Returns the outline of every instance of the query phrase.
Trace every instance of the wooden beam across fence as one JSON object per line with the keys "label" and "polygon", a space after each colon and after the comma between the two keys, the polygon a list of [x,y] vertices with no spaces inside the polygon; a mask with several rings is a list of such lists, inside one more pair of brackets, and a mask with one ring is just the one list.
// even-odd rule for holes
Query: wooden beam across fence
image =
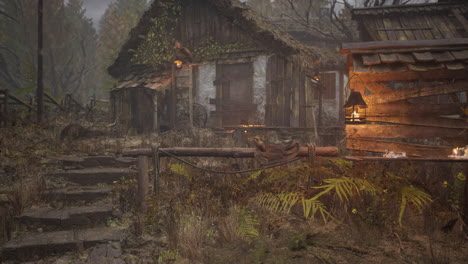
{"label": "wooden beam across fence", "polygon": [[[220,157],[243,158],[253,158],[256,150],[255,148],[200,148],[178,147],[172,148],[160,148],[159,157],[166,157],[171,156],[166,153],[177,156],[209,157]],[[331,157],[335,157],[339,155],[339,151],[337,147],[317,147],[315,151],[315,156]],[[138,149],[126,150],[122,152],[122,155],[127,157],[152,156],[153,152],[151,148],[147,148],[145,149]],[[309,157],[309,149],[306,147],[301,147],[296,157]]]}

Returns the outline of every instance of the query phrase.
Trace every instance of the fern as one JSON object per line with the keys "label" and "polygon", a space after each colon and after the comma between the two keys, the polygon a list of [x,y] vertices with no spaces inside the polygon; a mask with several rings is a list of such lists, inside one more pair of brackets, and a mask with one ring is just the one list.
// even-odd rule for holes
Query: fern
{"label": "fern", "polygon": [[326,222],[330,219],[334,219],[330,213],[326,210],[326,206],[320,201],[314,198],[305,199],[303,195],[296,193],[287,193],[273,194],[270,193],[266,194],[262,194],[256,197],[255,200],[259,205],[273,212],[286,213],[290,213],[292,207],[300,201],[302,206],[303,212],[304,217],[310,219],[315,219],[317,212],[319,212],[321,216],[323,221]]}
{"label": "fern", "polygon": [[242,208],[239,213],[239,220],[237,234],[238,235],[244,239],[245,239],[250,242],[253,238],[255,238],[259,236],[259,232],[256,227],[260,225],[258,221],[253,214],[244,208]]}
{"label": "fern", "polygon": [[303,212],[305,217],[311,219],[315,219],[315,216],[317,212],[319,212],[321,216],[323,221],[326,223],[327,222],[329,218],[334,219],[336,219],[326,210],[326,206],[321,202],[320,201],[313,198],[309,199],[305,199],[302,197],[301,203],[302,201]]}
{"label": "fern", "polygon": [[398,220],[400,226],[402,226],[402,219],[406,208],[408,204],[412,204],[418,209],[416,210],[422,211],[422,208],[427,204],[431,202],[432,202],[431,196],[425,192],[415,187],[410,185],[411,186],[405,186],[401,188],[400,192],[401,202]]}
{"label": "fern", "polygon": [[341,202],[345,201],[349,201],[350,197],[354,195],[358,195],[361,193],[367,193],[372,195],[376,195],[381,189],[375,185],[367,180],[366,179],[358,178],[341,177],[339,178],[330,178],[323,181],[325,184],[321,186],[313,187],[316,189],[321,189],[323,190],[311,199],[317,199],[323,195],[328,193],[334,189],[339,198]]}
{"label": "fern", "polygon": [[186,177],[190,176],[189,175],[189,174],[185,167],[181,164],[171,164],[169,165],[172,172],[182,175]]}

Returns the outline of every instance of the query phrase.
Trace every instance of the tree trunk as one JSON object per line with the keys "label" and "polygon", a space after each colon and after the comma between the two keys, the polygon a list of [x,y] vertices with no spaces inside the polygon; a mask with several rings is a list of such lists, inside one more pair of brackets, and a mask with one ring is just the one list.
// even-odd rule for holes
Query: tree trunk
{"label": "tree trunk", "polygon": [[37,54],[37,94],[37,122],[40,123],[43,118],[43,109],[44,111],[43,100],[44,87],[43,78],[43,0],[38,0],[38,44],[37,49],[38,47]]}

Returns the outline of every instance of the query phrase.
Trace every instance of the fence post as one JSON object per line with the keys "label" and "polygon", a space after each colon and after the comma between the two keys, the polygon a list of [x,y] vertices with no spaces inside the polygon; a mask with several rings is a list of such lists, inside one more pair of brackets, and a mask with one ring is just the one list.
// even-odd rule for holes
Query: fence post
{"label": "fence post", "polygon": [[468,164],[465,163],[464,165],[464,169],[463,173],[465,177],[464,186],[464,195],[462,207],[462,219],[464,222],[463,229],[466,235],[467,233],[468,235]]}
{"label": "fence post", "polygon": [[152,145],[153,156],[154,170],[154,183],[153,181],[154,187],[153,185],[155,195],[159,195],[160,188],[159,183],[160,173],[160,169],[159,146],[161,146],[157,143]]}
{"label": "fence post", "polygon": [[147,197],[149,187],[148,166],[148,157],[144,155],[138,156],[138,191],[137,195],[138,207],[137,218],[136,229],[136,233],[139,235],[143,233],[144,227],[144,222],[147,211],[146,199]]}

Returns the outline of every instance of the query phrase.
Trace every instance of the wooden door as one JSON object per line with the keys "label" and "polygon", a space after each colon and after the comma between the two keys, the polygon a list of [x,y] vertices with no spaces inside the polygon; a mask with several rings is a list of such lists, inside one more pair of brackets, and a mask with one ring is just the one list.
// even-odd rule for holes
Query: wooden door
{"label": "wooden door", "polygon": [[217,70],[217,79],[215,83],[217,87],[217,112],[219,111],[222,116],[222,126],[248,124],[252,124],[255,120],[254,118],[256,107],[253,103],[253,98],[252,94],[253,86],[253,67],[252,63],[243,63],[241,64],[230,64],[218,65]]}

